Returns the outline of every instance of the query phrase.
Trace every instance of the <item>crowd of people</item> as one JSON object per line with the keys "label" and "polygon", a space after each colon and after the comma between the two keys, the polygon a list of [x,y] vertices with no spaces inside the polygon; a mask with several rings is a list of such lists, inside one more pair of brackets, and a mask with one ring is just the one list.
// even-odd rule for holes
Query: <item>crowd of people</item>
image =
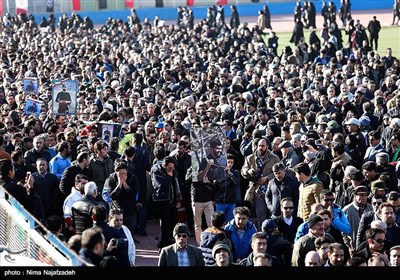
{"label": "crowd of people", "polygon": [[[89,17],[84,19],[76,13],[61,16],[58,23],[52,14],[38,25],[32,15],[4,16],[0,30],[0,119],[0,160],[1,186],[81,256],[84,263],[99,266],[135,266],[135,234],[146,236],[147,219],[160,218],[160,233],[157,246],[161,255],[159,264],[168,266],[213,265],[328,266],[369,264],[398,265],[400,238],[399,186],[400,128],[400,63],[389,47],[383,55],[377,52],[377,37],[369,39],[357,34],[365,29],[361,22],[348,18],[345,30],[339,29],[335,17],[326,22],[329,38],[319,37],[314,30],[308,40],[296,32],[293,47],[285,46],[280,53],[276,33],[271,30],[271,19],[266,17],[262,28],[241,23],[237,7],[231,6],[233,17],[227,24],[219,6],[208,10],[207,18],[195,22],[190,19],[190,9],[185,8],[175,24],[160,24],[160,18],[140,20],[134,9],[126,21],[110,18],[100,28],[95,28]],[[77,80],[76,115],[66,110],[52,111],[53,80]],[[210,155],[193,165],[192,129],[210,130],[223,127],[224,137],[210,141]],[[24,114],[27,99],[41,101],[41,113]],[[38,78],[38,91],[23,92],[25,78]],[[101,129],[104,123],[113,125],[113,133],[104,138]],[[187,245],[188,236],[194,236],[199,247]],[[226,155],[223,168],[218,170],[222,154]],[[178,209],[184,210],[184,215],[178,215]],[[296,18],[296,27],[303,20]]]}

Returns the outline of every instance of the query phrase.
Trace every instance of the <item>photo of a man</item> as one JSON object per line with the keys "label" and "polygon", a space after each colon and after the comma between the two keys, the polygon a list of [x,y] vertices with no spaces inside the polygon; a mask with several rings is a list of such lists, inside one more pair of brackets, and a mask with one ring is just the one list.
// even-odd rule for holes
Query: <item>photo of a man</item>
{"label": "photo of a man", "polygon": [[58,103],[58,113],[64,114],[68,114],[69,112],[69,106],[72,102],[70,93],[67,90],[67,88],[65,84],[62,84],[62,90],[58,93],[55,101]]}
{"label": "photo of a man", "polygon": [[76,113],[77,105],[78,82],[75,80],[53,80],[53,86],[52,109],[53,114],[58,115],[72,115]]}

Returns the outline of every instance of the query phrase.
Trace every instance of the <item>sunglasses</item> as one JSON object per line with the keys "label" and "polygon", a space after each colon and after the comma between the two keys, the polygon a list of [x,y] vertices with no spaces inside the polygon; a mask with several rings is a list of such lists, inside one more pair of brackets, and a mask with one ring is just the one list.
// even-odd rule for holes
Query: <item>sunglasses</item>
{"label": "sunglasses", "polygon": [[382,244],[387,240],[383,239],[374,239],[374,242],[375,240],[378,244]]}
{"label": "sunglasses", "polygon": [[177,234],[177,237],[179,238],[183,237],[181,238],[186,238],[189,236],[186,234]]}
{"label": "sunglasses", "polygon": [[325,202],[334,202],[335,199],[331,198],[332,199],[324,199]]}
{"label": "sunglasses", "polygon": [[378,206],[382,204],[382,202],[372,202],[372,205],[378,205]]}
{"label": "sunglasses", "polygon": [[283,207],[285,211],[286,210],[293,210],[295,208],[293,207]]}

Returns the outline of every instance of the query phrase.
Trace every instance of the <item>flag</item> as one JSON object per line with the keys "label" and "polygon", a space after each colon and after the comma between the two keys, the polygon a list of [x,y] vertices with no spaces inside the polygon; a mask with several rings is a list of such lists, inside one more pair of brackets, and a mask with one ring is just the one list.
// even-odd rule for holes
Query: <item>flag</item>
{"label": "flag", "polygon": [[80,11],[81,9],[80,0],[72,0],[72,10],[75,11]]}
{"label": "flag", "polygon": [[217,0],[216,3],[217,6],[221,6],[226,5],[228,4],[228,0]]}
{"label": "flag", "polygon": [[3,8],[2,10],[3,5],[3,1],[1,0],[0,1],[0,13],[2,16],[3,12]]}
{"label": "flag", "polygon": [[187,6],[193,6],[194,4],[194,0],[187,0]]}
{"label": "flag", "polygon": [[134,6],[134,0],[125,0],[125,4],[126,8],[133,8]]}
{"label": "flag", "polygon": [[155,0],[155,7],[164,7],[163,0]]}
{"label": "flag", "polygon": [[54,0],[47,0],[46,3],[46,11],[51,13],[54,12]]}
{"label": "flag", "polygon": [[15,4],[16,8],[16,13],[19,14],[27,14],[28,12],[28,0],[16,0]]}

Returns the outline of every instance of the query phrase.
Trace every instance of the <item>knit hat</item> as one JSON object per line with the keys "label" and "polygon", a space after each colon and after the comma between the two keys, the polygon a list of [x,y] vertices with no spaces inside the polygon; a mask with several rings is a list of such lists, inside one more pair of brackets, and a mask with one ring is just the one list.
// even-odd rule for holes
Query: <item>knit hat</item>
{"label": "knit hat", "polygon": [[384,181],[380,180],[376,180],[372,182],[371,183],[371,191],[374,195],[376,191],[376,190],[381,189],[382,189],[386,190],[386,186]]}
{"label": "knit hat", "polygon": [[320,222],[323,222],[323,219],[318,215],[311,215],[307,223],[308,223],[308,226],[310,230],[314,225],[315,225]]}
{"label": "knit hat", "polygon": [[231,254],[230,249],[228,245],[222,242],[217,242],[213,247],[212,251],[212,255],[215,259],[215,254],[216,254],[218,250],[223,249],[227,251],[229,255]]}
{"label": "knit hat", "polygon": [[183,223],[177,223],[174,228],[173,231],[173,236],[175,236],[175,235],[184,233],[188,235],[190,234],[190,231],[187,225]]}

